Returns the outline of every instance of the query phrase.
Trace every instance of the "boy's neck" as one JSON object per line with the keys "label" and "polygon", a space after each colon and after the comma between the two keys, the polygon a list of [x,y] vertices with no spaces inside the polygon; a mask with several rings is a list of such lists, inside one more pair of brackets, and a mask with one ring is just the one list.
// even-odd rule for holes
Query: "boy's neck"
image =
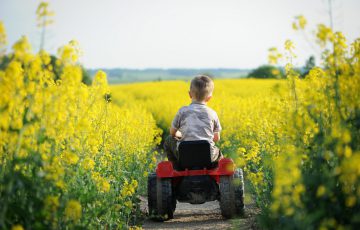
{"label": "boy's neck", "polygon": [[192,100],[192,103],[197,104],[201,104],[205,105],[208,103],[205,101],[200,101]]}

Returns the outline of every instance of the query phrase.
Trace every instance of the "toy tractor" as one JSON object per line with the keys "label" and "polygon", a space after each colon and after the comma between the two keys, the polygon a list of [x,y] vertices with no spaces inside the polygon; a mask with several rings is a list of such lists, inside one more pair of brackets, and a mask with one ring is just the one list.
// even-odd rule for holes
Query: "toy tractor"
{"label": "toy tractor", "polygon": [[241,169],[236,169],[232,159],[228,158],[224,158],[215,163],[211,162],[210,149],[210,143],[207,141],[184,141],[179,144],[179,164],[175,170],[171,161],[163,161],[158,164],[156,169],[156,173],[149,174],[148,181],[148,202],[149,214],[152,219],[160,221],[172,220],[177,201],[193,204],[203,204],[205,202],[219,200],[221,213],[223,217],[228,218],[243,214],[244,210],[244,188],[243,173]]}

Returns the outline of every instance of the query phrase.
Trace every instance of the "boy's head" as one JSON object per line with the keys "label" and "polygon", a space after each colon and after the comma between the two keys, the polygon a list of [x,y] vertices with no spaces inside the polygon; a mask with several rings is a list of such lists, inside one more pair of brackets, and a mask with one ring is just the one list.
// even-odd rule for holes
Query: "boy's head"
{"label": "boy's head", "polygon": [[212,93],[214,89],[214,83],[210,77],[205,75],[199,75],[192,79],[190,87],[190,91],[189,93],[191,98],[199,102],[205,102],[209,101],[212,96]]}

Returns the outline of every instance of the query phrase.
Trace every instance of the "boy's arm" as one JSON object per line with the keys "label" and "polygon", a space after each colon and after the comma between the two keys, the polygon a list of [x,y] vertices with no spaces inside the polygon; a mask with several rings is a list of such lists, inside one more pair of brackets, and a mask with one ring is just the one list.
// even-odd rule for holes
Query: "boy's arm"
{"label": "boy's arm", "polygon": [[177,139],[181,139],[182,135],[180,131],[173,127],[171,127],[170,130],[170,135],[175,138]]}
{"label": "boy's arm", "polygon": [[178,139],[178,140],[182,138],[182,135],[180,131],[179,130],[180,127],[181,113],[182,108],[180,108],[174,118],[171,124],[170,131],[170,135],[176,139]]}
{"label": "boy's arm", "polygon": [[213,140],[214,142],[218,142],[220,139],[220,133],[222,129],[218,116],[217,115],[215,111],[214,127],[214,135]]}
{"label": "boy's arm", "polygon": [[214,135],[213,140],[214,142],[218,142],[220,139],[220,132],[215,132]]}
{"label": "boy's arm", "polygon": [[170,135],[173,137],[175,137],[175,135],[177,131],[178,130],[172,127],[170,129]]}

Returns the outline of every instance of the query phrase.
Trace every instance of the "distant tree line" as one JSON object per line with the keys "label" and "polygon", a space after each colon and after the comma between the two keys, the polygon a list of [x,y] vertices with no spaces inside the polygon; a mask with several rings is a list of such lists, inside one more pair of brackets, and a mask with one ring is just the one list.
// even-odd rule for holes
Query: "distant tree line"
{"label": "distant tree line", "polygon": [[[286,77],[285,74],[284,68],[271,65],[262,65],[255,69],[250,72],[247,76],[249,78],[272,79],[281,79]],[[294,68],[296,69],[294,70],[298,72],[300,77],[303,78],[307,75],[312,68],[315,67],[315,58],[314,56],[310,56],[303,67],[299,68]]]}

